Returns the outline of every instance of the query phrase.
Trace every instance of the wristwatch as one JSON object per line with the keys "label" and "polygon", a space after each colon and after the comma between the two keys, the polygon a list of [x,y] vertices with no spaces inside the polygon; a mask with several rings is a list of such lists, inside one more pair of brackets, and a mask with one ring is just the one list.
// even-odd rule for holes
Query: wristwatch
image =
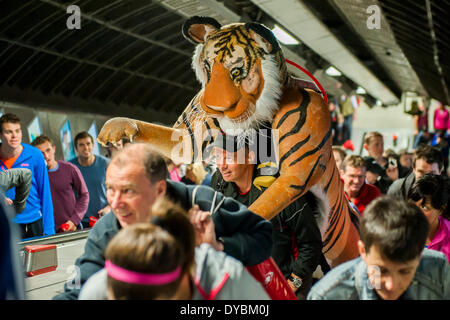
{"label": "wristwatch", "polygon": [[301,287],[302,283],[302,279],[295,277],[294,278],[291,274],[288,278],[288,280],[289,280],[293,283],[294,287],[299,288]]}

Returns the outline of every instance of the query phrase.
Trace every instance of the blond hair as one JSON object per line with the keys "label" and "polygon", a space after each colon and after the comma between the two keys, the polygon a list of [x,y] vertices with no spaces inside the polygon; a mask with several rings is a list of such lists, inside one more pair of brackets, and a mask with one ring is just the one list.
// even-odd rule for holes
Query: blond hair
{"label": "blond hair", "polygon": [[360,168],[361,167],[366,169],[364,158],[358,155],[348,155],[343,161],[341,167],[342,170],[346,171],[346,167],[349,166],[356,168]]}
{"label": "blond hair", "polygon": [[369,145],[372,139],[378,137],[384,138],[382,137],[384,136],[380,133],[376,131],[375,131],[367,133],[364,137],[364,143],[368,145]]}

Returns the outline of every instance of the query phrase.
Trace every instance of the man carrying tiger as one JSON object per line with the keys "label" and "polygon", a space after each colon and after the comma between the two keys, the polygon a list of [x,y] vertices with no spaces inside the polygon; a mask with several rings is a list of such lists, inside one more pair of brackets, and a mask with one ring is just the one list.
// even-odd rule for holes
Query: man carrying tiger
{"label": "man carrying tiger", "polygon": [[220,131],[227,134],[238,135],[238,141],[248,139],[253,131],[268,127],[277,133],[276,151],[279,175],[248,209],[270,220],[286,207],[309,190],[318,198],[322,211],[318,221],[323,241],[323,252],[332,267],[358,256],[357,243],[359,239],[358,226],[358,215],[351,208],[345,196],[331,149],[331,136],[329,108],[320,95],[314,91],[297,87],[295,79],[288,74],[282,51],[273,33],[261,24],[253,23],[236,23],[221,27],[215,19],[204,17],[192,17],[183,24],[183,33],[186,38],[197,45],[194,55],[192,65],[202,88],[183,112],[173,128],[166,127],[126,118],[114,118],[106,122],[97,140],[104,145],[109,142],[114,143],[124,137],[137,141],[150,143],[165,155],[172,158],[183,151],[185,162],[200,161],[202,154]]}

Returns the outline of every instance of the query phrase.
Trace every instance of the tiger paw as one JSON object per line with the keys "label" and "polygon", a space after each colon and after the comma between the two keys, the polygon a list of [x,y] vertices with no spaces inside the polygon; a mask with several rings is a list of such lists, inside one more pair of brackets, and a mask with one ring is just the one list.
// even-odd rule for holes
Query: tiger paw
{"label": "tiger paw", "polygon": [[132,119],[120,117],[109,119],[105,124],[104,124],[97,138],[97,141],[104,146],[107,146],[108,143],[112,143],[114,145],[123,138],[127,138],[132,142],[139,131],[139,128],[136,121]]}

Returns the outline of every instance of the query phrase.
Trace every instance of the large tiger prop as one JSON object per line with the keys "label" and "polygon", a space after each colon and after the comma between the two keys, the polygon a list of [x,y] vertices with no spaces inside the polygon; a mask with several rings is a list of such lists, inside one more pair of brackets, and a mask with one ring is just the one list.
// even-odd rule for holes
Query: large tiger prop
{"label": "large tiger prop", "polygon": [[106,122],[97,138],[104,146],[109,142],[113,144],[125,136],[135,141],[148,142],[169,158],[183,150],[186,162],[200,161],[201,154],[214,139],[219,129],[226,133],[244,135],[251,129],[258,129],[267,124],[278,133],[279,175],[266,191],[248,208],[269,220],[309,190],[318,198],[323,212],[322,219],[318,219],[323,237],[323,253],[333,267],[357,256],[358,226],[358,216],[351,208],[345,196],[331,149],[331,132],[329,108],[320,95],[312,90],[300,88],[288,73],[282,51],[272,32],[261,24],[251,23],[236,23],[221,27],[215,19],[204,17],[192,17],[183,24],[183,33],[186,38],[197,45],[192,63],[196,75],[203,87],[192,100],[172,128],[125,118],[114,118]]}

